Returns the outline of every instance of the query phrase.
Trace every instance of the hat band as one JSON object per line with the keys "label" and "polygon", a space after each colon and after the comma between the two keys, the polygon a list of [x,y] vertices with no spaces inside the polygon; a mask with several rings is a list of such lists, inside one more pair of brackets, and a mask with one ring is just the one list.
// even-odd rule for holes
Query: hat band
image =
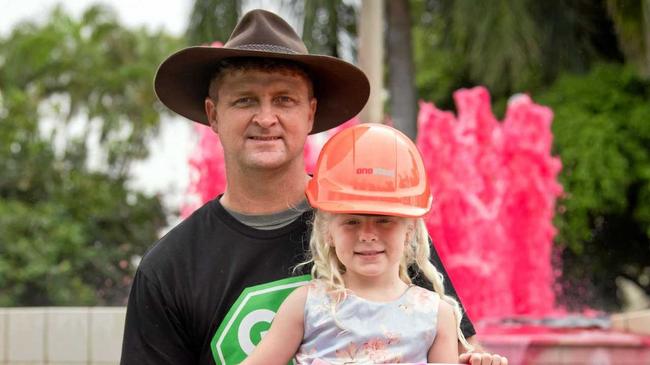
{"label": "hat band", "polygon": [[298,54],[298,52],[286,47],[276,45],[268,44],[244,44],[246,45],[241,45],[229,47],[228,48],[244,50],[264,51],[268,52],[283,53],[294,54]]}

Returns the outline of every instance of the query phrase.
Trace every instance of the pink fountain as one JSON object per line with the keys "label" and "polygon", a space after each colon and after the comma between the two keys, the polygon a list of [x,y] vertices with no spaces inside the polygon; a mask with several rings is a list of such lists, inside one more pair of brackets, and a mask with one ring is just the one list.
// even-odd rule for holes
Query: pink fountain
{"label": "pink fountain", "polygon": [[[551,155],[552,137],[551,130],[552,112],[549,108],[535,104],[527,95],[519,95],[510,99],[504,121],[499,122],[492,113],[489,94],[484,87],[456,91],[454,95],[459,115],[437,109],[431,103],[421,103],[418,121],[419,129],[417,144],[425,160],[434,198],[434,208],[426,220],[430,234],[461,299],[477,329],[481,343],[489,350],[508,356],[510,364],[650,364],[650,338],[611,330],[607,314],[587,309],[579,315],[570,314],[555,305],[554,283],[559,274],[551,265],[554,231],[552,223],[556,200],[563,192],[557,180],[561,167],[560,159]],[[197,126],[199,137],[198,148],[190,160],[192,168],[190,195],[193,199],[183,210],[184,216],[223,191],[226,183],[221,146],[215,134],[206,127]],[[352,120],[336,129],[309,137],[305,149],[305,159],[308,171],[312,170],[322,145],[336,131],[358,122]]]}
{"label": "pink fountain", "polygon": [[418,145],[424,157],[430,179],[435,202],[433,211],[428,217],[428,226],[433,240],[468,310],[469,315],[474,321],[517,315],[544,316],[554,311],[554,296],[552,286],[554,275],[551,265],[552,242],[555,231],[551,223],[556,199],[563,191],[556,178],[562,166],[559,159],[551,156],[552,136],[550,130],[552,115],[550,109],[532,103],[527,96],[515,97],[510,105],[503,123],[498,122],[492,114],[488,92],[483,88],[458,91],[455,96],[459,112],[457,119],[452,113],[438,110],[433,105],[424,103],[420,105]]}

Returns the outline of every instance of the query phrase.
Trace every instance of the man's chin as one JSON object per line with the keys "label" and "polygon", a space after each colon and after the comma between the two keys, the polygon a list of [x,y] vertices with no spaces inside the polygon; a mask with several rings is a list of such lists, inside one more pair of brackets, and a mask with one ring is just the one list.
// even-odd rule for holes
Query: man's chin
{"label": "man's chin", "polygon": [[265,156],[257,156],[254,158],[249,159],[246,163],[247,167],[252,170],[267,171],[271,171],[281,169],[287,167],[289,163],[285,156],[275,155],[277,156],[267,155]]}

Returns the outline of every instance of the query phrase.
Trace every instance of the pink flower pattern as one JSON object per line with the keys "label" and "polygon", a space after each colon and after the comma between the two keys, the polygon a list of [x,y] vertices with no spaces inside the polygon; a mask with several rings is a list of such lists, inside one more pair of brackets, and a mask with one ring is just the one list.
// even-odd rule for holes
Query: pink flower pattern
{"label": "pink flower pattern", "polygon": [[[369,336],[360,336],[361,330],[357,327],[342,329],[330,323],[326,324],[334,327],[329,334],[330,338],[325,339],[321,338],[307,346],[303,345],[296,356],[297,364],[310,364],[314,359],[319,358],[327,361],[333,365],[358,364],[378,364],[411,362],[426,361],[426,353],[435,336],[435,329],[439,299],[437,294],[422,288],[414,286],[408,289],[399,301],[385,304],[392,307],[388,322],[374,325],[376,333]],[[322,306],[330,300],[322,284],[315,280],[312,284],[310,294],[323,300],[312,300],[308,299],[306,305],[317,315],[323,315]],[[428,324],[431,329],[420,332],[415,342],[412,336],[405,342],[403,334],[414,335],[403,328],[397,330],[391,321],[421,323],[431,319]],[[403,352],[405,348],[411,346],[413,342],[422,347],[422,352],[415,361],[412,354],[405,358]],[[366,327],[366,321],[361,321],[357,318],[351,321],[347,321],[347,317],[343,314],[338,318],[344,326],[357,324]],[[319,319],[311,322],[318,329],[325,322],[331,322],[315,316]],[[350,295],[345,301],[354,301],[358,304],[364,301]],[[330,318],[332,313],[326,313]],[[349,303],[340,303],[344,305]]]}

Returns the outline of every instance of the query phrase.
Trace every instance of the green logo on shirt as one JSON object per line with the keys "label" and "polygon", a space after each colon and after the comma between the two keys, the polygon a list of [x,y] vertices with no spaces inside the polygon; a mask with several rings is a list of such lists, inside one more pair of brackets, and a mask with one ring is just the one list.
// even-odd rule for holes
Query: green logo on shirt
{"label": "green logo on shirt", "polygon": [[216,364],[228,365],[241,363],[254,348],[268,330],[275,314],[281,304],[294,289],[305,284],[311,279],[310,275],[297,276],[251,287],[245,289],[230,309],[218,329],[211,342],[212,353]]}

